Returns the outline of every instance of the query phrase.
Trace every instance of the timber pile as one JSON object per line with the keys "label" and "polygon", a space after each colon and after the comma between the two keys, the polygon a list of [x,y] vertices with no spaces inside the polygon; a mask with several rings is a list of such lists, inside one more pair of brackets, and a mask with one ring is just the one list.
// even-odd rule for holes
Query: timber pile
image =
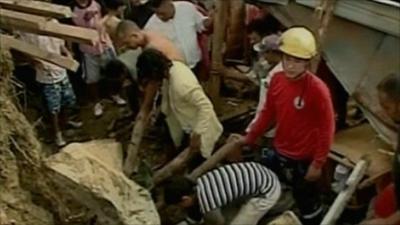
{"label": "timber pile", "polygon": [[[89,29],[59,23],[52,17],[59,18],[68,18],[72,16],[71,10],[67,7],[57,5],[45,2],[25,0],[0,0],[0,28],[10,34],[16,31],[20,31],[43,35],[53,36],[68,41],[86,44],[95,44],[99,39],[99,35],[97,31]],[[3,51],[10,50],[16,51],[25,55],[31,58],[43,60],[47,62],[52,63],[69,70],[74,71],[78,69],[79,63],[73,59],[45,51],[34,45],[21,41],[10,35],[1,34],[0,39],[0,44]]]}

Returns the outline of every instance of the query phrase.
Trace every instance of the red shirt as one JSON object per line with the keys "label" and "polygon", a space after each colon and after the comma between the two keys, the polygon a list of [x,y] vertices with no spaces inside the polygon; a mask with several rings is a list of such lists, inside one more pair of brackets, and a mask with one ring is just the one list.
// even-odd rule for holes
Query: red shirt
{"label": "red shirt", "polygon": [[375,217],[380,218],[386,218],[390,216],[396,212],[397,210],[397,204],[395,196],[395,187],[393,183],[389,185],[383,190],[378,194],[376,198],[374,207],[375,211]]}
{"label": "red shirt", "polygon": [[276,128],[276,134],[274,140],[274,145],[278,153],[295,160],[308,160],[319,169],[325,162],[334,136],[334,112],[329,90],[325,84],[317,77],[310,72],[306,72],[306,75],[297,80],[292,80],[286,77],[284,71],[277,73],[272,79],[269,90],[267,94],[267,100],[258,118],[251,127],[246,137],[246,144],[254,144],[257,138],[263,134],[266,129],[275,122]]}

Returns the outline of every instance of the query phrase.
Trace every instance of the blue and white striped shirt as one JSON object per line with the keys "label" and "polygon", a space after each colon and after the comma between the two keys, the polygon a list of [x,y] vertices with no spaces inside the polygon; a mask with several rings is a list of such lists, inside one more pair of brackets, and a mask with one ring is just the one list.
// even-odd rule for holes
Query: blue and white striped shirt
{"label": "blue and white striped shirt", "polygon": [[203,214],[226,205],[231,202],[241,197],[265,195],[276,190],[279,186],[279,181],[276,175],[270,170],[261,164],[253,162],[245,162],[241,163],[230,164],[220,167],[208,172],[197,179],[197,195],[201,211]]}

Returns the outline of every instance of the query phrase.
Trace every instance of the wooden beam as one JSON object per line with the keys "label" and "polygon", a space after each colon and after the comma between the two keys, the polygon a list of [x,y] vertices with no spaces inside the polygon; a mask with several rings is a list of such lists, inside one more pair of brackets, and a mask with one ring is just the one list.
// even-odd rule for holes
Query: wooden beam
{"label": "wooden beam", "polygon": [[79,63],[73,59],[43,50],[34,45],[25,42],[14,38],[14,37],[7,35],[0,34],[0,44],[2,49],[11,49],[16,51],[27,55],[30,57],[39,59],[59,66],[72,71],[76,71],[79,67]]}
{"label": "wooden beam", "polygon": [[195,152],[189,147],[188,147],[183,151],[165,166],[159,170],[154,173],[153,180],[155,185],[157,185],[172,176],[178,171],[184,169],[188,161],[189,161],[195,156],[196,152]]}
{"label": "wooden beam", "polygon": [[316,58],[315,56],[311,63],[311,71],[315,72],[318,70],[319,64],[321,60],[321,53],[323,46],[324,40],[331,20],[334,15],[334,11],[337,0],[320,0],[319,6],[315,8],[315,15],[316,19],[315,24],[316,24],[314,30],[315,29],[316,38],[318,45],[319,53]]}
{"label": "wooden beam", "polygon": [[19,29],[25,27],[28,29],[33,30],[38,30],[43,29],[44,25],[48,20],[46,18],[34,15],[23,13],[2,9],[0,7],[0,27],[5,28],[15,28]]}
{"label": "wooden beam", "polygon": [[65,6],[40,1],[24,0],[0,0],[0,7],[6,9],[14,10],[16,11],[28,13],[42,16],[60,18],[71,18],[72,16],[72,12],[70,8]]}
{"label": "wooden beam", "polygon": [[225,33],[226,33],[228,11],[230,3],[230,1],[216,1],[215,3],[216,5],[214,21],[214,33],[212,39],[212,47],[211,68],[210,79],[208,83],[207,91],[211,99],[216,107],[218,107],[220,91],[220,87],[221,79],[220,74],[223,67],[223,50]]}
{"label": "wooden beam", "polygon": [[55,20],[50,20],[44,17],[4,9],[0,9],[0,28],[15,29],[25,31],[38,34],[52,36],[56,37],[70,41],[79,43],[93,45],[99,41],[99,35],[96,30],[74,26],[62,24],[59,23]]}
{"label": "wooden beam", "polygon": [[52,36],[58,37],[69,41],[75,42],[92,45],[99,41],[99,34],[96,30],[74,26],[56,23],[54,22],[48,22],[45,27],[43,31],[44,32]]}
{"label": "wooden beam", "polygon": [[206,172],[212,169],[217,166],[218,163],[225,159],[228,154],[233,151],[238,150],[238,148],[235,144],[235,143],[228,140],[226,144],[219,149],[213,154],[204,162],[198,167],[194,170],[192,172],[189,176],[190,179],[195,180],[200,176]]}
{"label": "wooden beam", "polygon": [[127,152],[127,156],[124,162],[123,166],[123,170],[126,176],[130,177],[133,173],[137,171],[139,163],[138,160],[138,156],[140,144],[142,140],[146,125],[146,121],[142,119],[137,119],[133,127],[130,142],[128,146]]}

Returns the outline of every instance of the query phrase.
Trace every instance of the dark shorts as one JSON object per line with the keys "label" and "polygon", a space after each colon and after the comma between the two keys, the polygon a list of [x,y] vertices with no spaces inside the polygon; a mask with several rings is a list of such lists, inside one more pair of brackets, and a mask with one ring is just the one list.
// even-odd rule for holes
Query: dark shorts
{"label": "dark shorts", "polygon": [[48,110],[51,114],[56,114],[60,112],[62,107],[74,107],[76,104],[76,98],[71,84],[69,81],[68,77],[65,77],[62,81],[52,84],[42,84],[42,87],[43,93],[46,103]]}

